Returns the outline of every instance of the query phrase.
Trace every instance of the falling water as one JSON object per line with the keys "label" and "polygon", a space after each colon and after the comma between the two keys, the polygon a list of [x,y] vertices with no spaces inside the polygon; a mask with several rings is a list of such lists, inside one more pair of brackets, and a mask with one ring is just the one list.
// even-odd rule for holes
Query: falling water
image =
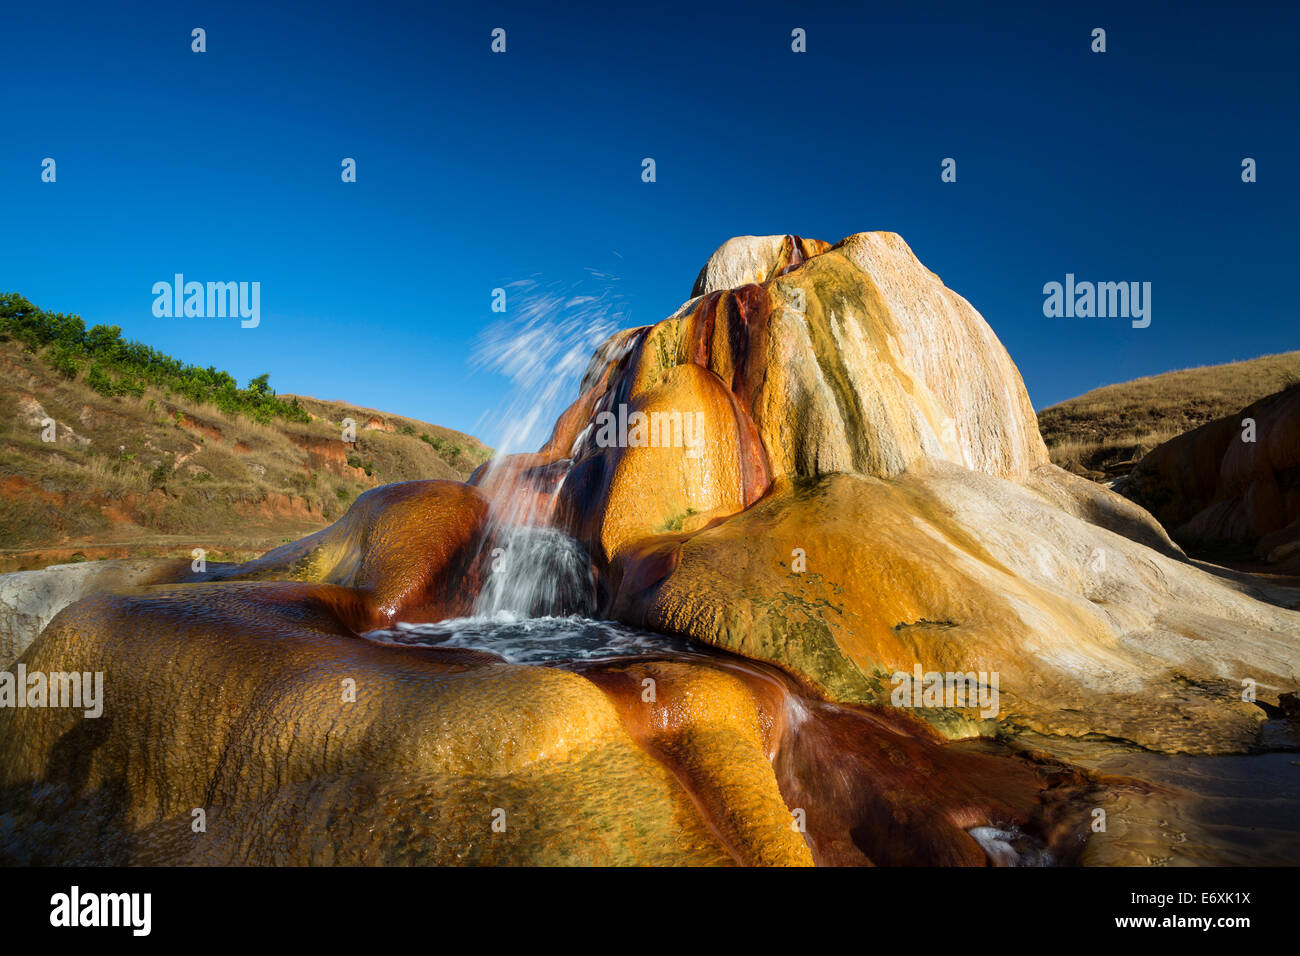
{"label": "falling water", "polygon": [[[611,275],[590,271],[586,279],[567,285],[518,282],[506,287],[510,318],[490,327],[481,337],[472,355],[472,366],[504,374],[511,382],[511,399],[495,414],[498,437],[496,457],[484,467],[489,474],[511,454],[536,451],[546,440],[550,426],[586,384],[584,373],[594,364],[591,357],[617,329],[627,324],[626,306]],[[489,536],[491,573],[476,602],[476,615],[493,617],[505,614],[527,617],[594,613],[595,581],[589,558],[578,541],[551,526],[554,495],[545,496],[540,507],[534,489],[522,487],[503,470],[505,480],[492,484]],[[571,464],[567,458],[552,463],[552,491],[559,491]]]}
{"label": "falling water", "polygon": [[551,425],[569,402],[576,398],[593,353],[616,331],[628,325],[628,307],[616,287],[617,277],[590,270],[586,279],[565,285],[527,280],[506,285],[509,316],[485,330],[476,343],[471,356],[471,367],[503,374],[511,383],[510,400],[482,420],[481,427],[497,433],[496,457],[535,450],[545,442]]}
{"label": "falling water", "polygon": [[492,570],[477,600],[476,613],[493,617],[503,612],[526,617],[579,614],[589,616],[595,612],[595,581],[588,555],[579,543],[570,536],[554,528],[530,526],[507,526],[502,529],[492,561]]}
{"label": "falling water", "polygon": [[1041,843],[1014,826],[1002,828],[993,826],[976,826],[967,831],[976,841],[994,864],[1004,866],[1019,866],[1042,867],[1054,865],[1052,852],[1043,847]]}

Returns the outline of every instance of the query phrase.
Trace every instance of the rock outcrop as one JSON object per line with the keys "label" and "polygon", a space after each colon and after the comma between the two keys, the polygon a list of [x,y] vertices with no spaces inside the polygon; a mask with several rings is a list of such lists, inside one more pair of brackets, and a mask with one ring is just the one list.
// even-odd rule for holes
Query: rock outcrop
{"label": "rock outcrop", "polygon": [[88,720],[75,708],[0,709],[0,864],[574,864],[805,865],[811,863],[988,863],[970,829],[995,823],[1021,829],[1065,863],[1077,854],[1095,779],[1055,763],[949,751],[923,722],[903,712],[851,712],[801,699],[781,672],[706,659],[593,662],[561,668],[513,665],[481,651],[385,645],[359,638],[337,613],[354,599],[344,585],[247,579],[137,588],[91,596],[63,610],[22,658],[28,672],[103,672],[104,714]]}
{"label": "rock outcrop", "polygon": [[245,564],[220,567],[192,577],[191,581],[244,581],[277,580],[337,585],[337,599],[330,598],[332,611],[352,632],[361,633],[403,621],[411,623],[435,621],[468,613],[480,587],[487,503],[474,487],[451,481],[412,481],[382,486],[362,494],[339,521],[315,534],[283,546]]}
{"label": "rock outcrop", "polygon": [[168,583],[184,579],[191,575],[191,562],[181,559],[144,559],[140,560],[109,560],[57,565],[34,571],[16,572],[0,575],[0,669],[8,669],[36,638],[55,615],[65,607],[93,593],[126,587]]}
{"label": "rock outcrop", "polygon": [[[1020,375],[985,321],[918,261],[898,235],[862,233],[831,247],[778,237],[733,239],[716,252],[697,280],[694,298],[658,325],[621,334],[599,353],[577,408],[590,411],[586,428],[577,428],[557,518],[608,567],[609,613],[629,623],[677,634],[780,665],[837,700],[881,701],[893,673],[926,670],[1001,674],[1004,724],[1069,735],[1106,734],[1156,749],[1202,752],[1246,749],[1254,742],[1265,711],[1241,699],[1242,680],[1252,680],[1270,700],[1295,683],[1300,616],[1255,600],[1259,593],[1192,565],[1151,516],[1122,498],[1049,464]],[[677,392],[684,380],[721,384],[732,403],[715,402],[704,415],[707,455],[691,458],[684,447],[598,447],[598,415],[621,406],[696,411],[703,406]],[[716,285],[741,280],[752,282],[730,290]]]}
{"label": "rock outcrop", "polygon": [[1124,494],[1154,514],[1184,548],[1213,557],[1260,561],[1295,567],[1300,574],[1300,384],[1257,401],[1240,411],[1173,438],[1148,453],[1119,488]]}

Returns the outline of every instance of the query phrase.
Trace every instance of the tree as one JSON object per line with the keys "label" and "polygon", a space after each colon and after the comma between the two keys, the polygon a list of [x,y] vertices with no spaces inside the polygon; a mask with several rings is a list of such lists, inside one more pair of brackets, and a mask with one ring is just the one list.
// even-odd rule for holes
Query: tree
{"label": "tree", "polygon": [[269,373],[263,373],[249,381],[247,388],[250,393],[259,398],[266,397],[273,397],[275,393],[271,389],[269,385]]}
{"label": "tree", "polygon": [[110,361],[118,359],[125,344],[121,338],[121,328],[117,326],[96,325],[89,330],[85,336],[87,351],[92,355]]}

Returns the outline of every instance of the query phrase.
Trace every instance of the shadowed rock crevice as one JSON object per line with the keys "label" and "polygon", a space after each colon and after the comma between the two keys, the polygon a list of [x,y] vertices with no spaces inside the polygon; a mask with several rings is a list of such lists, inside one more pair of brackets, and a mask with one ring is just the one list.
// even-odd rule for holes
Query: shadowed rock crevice
{"label": "shadowed rock crevice", "polygon": [[1300,574],[1300,385],[1294,385],[1243,408],[1239,413],[1221,418],[1167,441],[1146,455],[1117,487],[1128,497],[1151,512],[1169,531],[1173,539],[1200,558],[1261,563],[1282,574]]}

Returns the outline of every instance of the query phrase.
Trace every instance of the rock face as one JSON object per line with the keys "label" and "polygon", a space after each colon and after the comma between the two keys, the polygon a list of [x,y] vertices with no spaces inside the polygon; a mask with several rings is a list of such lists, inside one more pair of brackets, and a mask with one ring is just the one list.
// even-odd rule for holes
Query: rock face
{"label": "rock face", "polygon": [[0,669],[8,668],[37,637],[53,617],[66,606],[92,593],[124,587],[146,585],[182,580],[190,575],[190,562],[185,560],[156,559],[96,561],[53,566],[37,571],[18,572],[0,575]]}
{"label": "rock face", "polygon": [[[1262,594],[1289,605],[1296,596],[1253,592],[1193,566],[1148,513],[1049,464],[1020,375],[982,317],[920,264],[899,236],[862,233],[831,247],[780,237],[731,239],[709,259],[687,304],[659,325],[622,334],[602,350],[586,379],[601,397],[574,404],[593,413],[571,448],[573,468],[562,489],[560,520],[608,566],[612,616],[779,664],[838,700],[880,701],[898,671],[999,672],[1005,724],[1070,735],[1100,732],[1159,749],[1204,752],[1248,748],[1265,713],[1240,699],[1241,680],[1250,677],[1272,697],[1294,685],[1300,616],[1254,599]],[[731,391],[731,408],[716,403],[704,417],[711,457],[693,461],[679,448],[595,447],[595,415],[619,405],[658,402],[684,411],[698,407],[672,391],[693,366]]]}
{"label": "rock face", "polygon": [[[562,670],[507,665],[488,654],[384,647],[359,639],[333,614],[345,589],[337,585],[261,581],[160,587],[92,597],[64,611],[25,660],[29,669],[105,671],[106,716],[97,722],[65,708],[0,711],[0,803],[22,831],[45,833],[40,841],[5,840],[0,853],[5,862],[180,863],[727,863],[733,857],[697,814],[674,776],[633,742],[610,701],[592,682]],[[769,825],[736,847],[745,863],[812,862],[807,849],[789,828],[775,829]],[[739,786],[757,802],[780,806],[772,769],[757,777],[716,763],[716,786]],[[757,748],[758,718],[752,701],[732,718],[746,728],[733,749]],[[208,813],[206,838],[196,839],[189,824],[195,806]],[[39,802],[21,802],[30,779],[51,783]],[[743,689],[711,705],[729,715]],[[493,831],[494,810],[503,811],[504,831]]]}
{"label": "rock face", "polygon": [[[947,461],[1001,477],[1021,478],[1048,460],[1027,394],[1010,358],[980,315],[920,264],[901,238],[891,234],[861,234],[834,246],[788,237],[731,239],[712,256],[696,283],[696,296],[663,323],[617,336],[599,351],[586,377],[584,393],[562,419],[575,440],[567,449],[552,439],[547,460],[569,455],[573,468],[563,490],[565,521],[594,553],[612,561],[620,547],[656,532],[697,528],[749,506],[779,478],[797,479],[842,472],[890,478],[926,461]],[[650,426],[646,442],[601,442],[599,416],[622,414],[646,413]],[[692,455],[686,441],[662,440],[665,429],[676,435],[675,417],[699,421],[700,454]],[[762,278],[730,290],[717,283]],[[949,362],[961,355],[961,375]],[[586,413],[586,428],[573,425]]]}
{"label": "rock face", "polygon": [[772,478],[846,472],[891,477],[926,459],[947,460],[974,470],[1004,477],[1021,477],[1048,460],[1026,391],[1008,355],[977,311],[920,264],[902,238],[890,233],[857,234],[815,255],[779,269],[764,282],[731,289],[712,285],[716,278],[751,274],[746,264],[772,245],[772,239],[732,240],[715,253],[695,287],[700,296],[644,335],[633,394],[678,365],[692,363],[711,370],[733,392],[743,414],[751,418],[770,460]]}
{"label": "rock face", "polygon": [[1121,487],[1124,494],[1146,508],[1170,530],[1172,537],[1186,548],[1209,555],[1288,564],[1300,569],[1300,386],[1293,386],[1245,407],[1240,413],[1211,422],[1162,444],[1144,457]]}
{"label": "rock face", "polygon": [[1158,750],[1201,752],[1246,749],[1254,742],[1265,713],[1240,699],[1241,678],[1250,676],[1274,693],[1292,685],[1297,616],[1247,597],[1225,581],[1064,510],[1047,496],[1086,495],[1085,482],[1048,467],[1024,485],[943,466],[902,480],[838,474],[799,486],[783,480],[760,503],[733,519],[677,540],[648,542],[626,559],[631,568],[615,600],[613,615],[640,626],[689,636],[747,656],[776,662],[837,700],[877,702],[889,699],[892,675],[921,665],[925,671],[999,674],[1002,726],[1070,736],[1100,732]]}
{"label": "rock face", "polygon": [[348,628],[358,633],[392,625],[399,620],[413,623],[435,621],[468,613],[480,585],[487,502],[475,488],[453,481],[413,481],[382,486],[362,494],[341,519],[322,531],[281,547],[245,564],[218,568],[190,579],[196,581],[290,580],[339,586],[337,599],[331,598],[332,610]]}
{"label": "rock face", "polygon": [[[1067,863],[1080,848],[1096,778],[1040,758],[1014,759],[950,747],[942,738],[1000,731],[1112,736],[1164,751],[1242,751],[1255,744],[1265,711],[1240,699],[1246,677],[1269,702],[1294,689],[1300,614],[1280,607],[1291,593],[1210,573],[1191,563],[1151,516],[1132,502],[1050,465],[1020,376],[984,319],[919,263],[899,236],[871,232],[832,245],[791,236],[731,239],[707,261],[690,300],[662,323],[616,334],[594,356],[575,399],[539,452],[491,461],[467,483],[411,482],[367,492],[335,526],[240,566],[212,568],[178,583],[94,593],[61,610],[20,659],[29,670],[105,672],[105,721],[55,707],[0,710],[0,862],[497,863],[990,863],[1002,858],[979,843],[981,828],[1011,827]],[[519,666],[482,651],[380,644],[371,629],[466,615],[490,573],[499,529],[513,525],[565,530],[585,546],[605,615],[733,652]],[[914,712],[890,706],[894,672],[968,673],[1001,694],[992,712],[955,703]],[[193,807],[208,809],[208,834],[196,841],[190,828]]]}
{"label": "rock face", "polygon": [[[103,717],[86,720],[76,708],[0,708],[0,864],[521,864],[772,865],[910,863],[986,865],[989,858],[969,830],[994,823],[1018,828],[1068,863],[1077,853],[1096,779],[1053,763],[950,751],[926,725],[905,712],[847,711],[801,699],[780,672],[713,659],[601,661],[560,668],[512,665],[481,651],[383,645],[359,637],[339,616],[356,599],[345,585],[264,579],[166,585],[95,594],[63,610],[22,658],[28,672],[103,672]],[[204,809],[205,831],[194,832],[194,808]]]}

